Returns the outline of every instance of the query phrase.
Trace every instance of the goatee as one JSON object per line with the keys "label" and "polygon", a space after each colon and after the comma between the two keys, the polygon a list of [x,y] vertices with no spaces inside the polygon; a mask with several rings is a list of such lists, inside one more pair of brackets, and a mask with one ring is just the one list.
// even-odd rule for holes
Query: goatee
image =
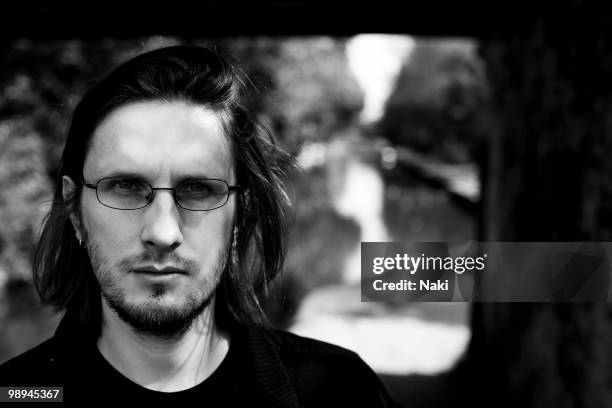
{"label": "goatee", "polygon": [[[211,304],[214,299],[220,279],[228,264],[229,251],[227,247],[218,254],[217,263],[212,272],[198,282],[186,296],[183,303],[178,306],[169,306],[164,304],[164,299],[168,294],[168,288],[163,284],[154,284],[150,287],[151,292],[146,301],[138,304],[128,302],[123,290],[116,281],[116,274],[129,273],[132,266],[152,258],[146,254],[141,254],[124,259],[116,264],[113,270],[106,268],[97,255],[97,250],[96,246],[90,246],[89,250],[93,268],[98,278],[103,300],[120,318],[134,329],[137,333],[158,338],[164,340],[169,340],[179,337],[192,327],[195,321]],[[187,271],[189,276],[202,276],[198,262],[180,257],[176,254],[171,254],[164,259]]]}

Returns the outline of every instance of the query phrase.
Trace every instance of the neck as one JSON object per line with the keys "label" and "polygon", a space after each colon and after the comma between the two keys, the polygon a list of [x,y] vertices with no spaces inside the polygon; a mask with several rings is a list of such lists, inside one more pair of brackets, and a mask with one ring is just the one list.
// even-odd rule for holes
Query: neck
{"label": "neck", "polygon": [[98,341],[98,348],[106,360],[122,374],[134,382],[148,389],[167,392],[174,392],[190,388],[200,383],[210,376],[221,363],[229,348],[229,337],[218,330],[214,322],[214,301],[204,311],[187,331],[173,339],[163,339],[139,333],[118,317],[116,313],[103,301],[102,312],[102,326],[101,335]]}

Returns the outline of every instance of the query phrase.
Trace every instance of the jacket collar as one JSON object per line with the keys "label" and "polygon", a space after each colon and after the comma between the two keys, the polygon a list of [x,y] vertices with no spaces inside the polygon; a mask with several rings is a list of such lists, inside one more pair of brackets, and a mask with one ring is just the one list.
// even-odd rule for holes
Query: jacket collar
{"label": "jacket collar", "polygon": [[256,373],[257,387],[260,391],[262,395],[269,402],[268,407],[298,407],[300,406],[296,392],[291,382],[278,352],[271,341],[266,331],[259,326],[251,325],[246,329],[249,353],[251,357],[251,363]]}

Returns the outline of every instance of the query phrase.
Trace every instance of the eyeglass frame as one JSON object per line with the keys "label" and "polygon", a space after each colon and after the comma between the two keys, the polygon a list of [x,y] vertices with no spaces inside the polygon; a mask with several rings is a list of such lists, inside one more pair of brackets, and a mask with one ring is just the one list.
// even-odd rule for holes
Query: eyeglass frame
{"label": "eyeglass frame", "polygon": [[[212,211],[225,206],[229,200],[231,193],[235,192],[239,193],[243,191],[241,185],[231,185],[225,180],[213,178],[200,178],[188,180],[188,181],[199,180],[211,180],[223,182],[227,187],[227,197],[223,204],[213,208],[200,210],[187,208],[183,207],[177,197],[176,188],[186,181],[178,183],[175,187],[153,187],[148,181],[135,177],[121,177],[115,176],[113,177],[105,177],[100,179],[95,183],[88,183],[83,178],[80,183],[84,186],[95,190],[98,202],[104,206],[117,210],[124,211],[129,211],[141,209],[147,207],[152,203],[155,196],[155,191],[161,190],[172,191],[172,195],[175,202],[181,209],[188,211]],[[151,191],[150,197],[147,201],[146,204],[141,207],[125,209],[126,208],[119,208],[110,206],[102,202],[99,197],[98,186],[103,180],[114,179],[122,179],[120,178],[136,179],[144,183],[150,187]]]}

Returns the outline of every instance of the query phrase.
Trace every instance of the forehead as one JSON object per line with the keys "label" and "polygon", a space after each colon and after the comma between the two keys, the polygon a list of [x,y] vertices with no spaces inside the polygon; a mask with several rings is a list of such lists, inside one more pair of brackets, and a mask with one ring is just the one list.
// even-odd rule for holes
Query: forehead
{"label": "forehead", "polygon": [[121,173],[140,174],[152,180],[193,176],[229,179],[233,171],[229,142],[224,132],[220,115],[204,107],[182,102],[138,102],[119,107],[106,116],[94,131],[88,152],[85,159],[84,174],[86,180],[97,179]]}

